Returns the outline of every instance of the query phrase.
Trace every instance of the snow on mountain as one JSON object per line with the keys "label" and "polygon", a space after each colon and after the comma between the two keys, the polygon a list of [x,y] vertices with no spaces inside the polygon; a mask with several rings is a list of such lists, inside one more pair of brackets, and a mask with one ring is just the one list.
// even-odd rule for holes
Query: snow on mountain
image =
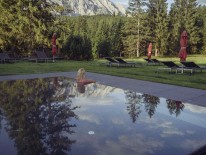
{"label": "snow on mountain", "polygon": [[59,4],[65,8],[65,10],[72,10],[72,13],[65,12],[65,14],[82,15],[93,15],[104,14],[108,14],[112,15],[113,14],[117,15],[117,14],[121,15],[125,15],[126,9],[125,11],[125,7],[120,4],[115,4],[109,0],[48,0],[48,1]]}
{"label": "snow on mountain", "polygon": [[126,13],[126,6],[123,5],[119,3],[115,3],[116,7],[120,10],[121,10],[122,14],[125,15]]}

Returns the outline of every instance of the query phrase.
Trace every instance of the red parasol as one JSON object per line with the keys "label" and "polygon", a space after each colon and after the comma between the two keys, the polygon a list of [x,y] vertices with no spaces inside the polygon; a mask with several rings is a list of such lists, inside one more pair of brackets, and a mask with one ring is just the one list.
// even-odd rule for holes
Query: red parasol
{"label": "red parasol", "polygon": [[54,62],[54,58],[55,56],[57,51],[56,42],[56,33],[54,33],[52,37],[52,50],[53,60]]}
{"label": "red parasol", "polygon": [[148,56],[147,54],[149,60],[150,58],[151,60],[152,50],[152,43],[150,43],[148,47]]}
{"label": "red parasol", "polygon": [[186,61],[187,54],[186,49],[188,42],[188,36],[186,31],[183,31],[180,38],[180,46],[181,48],[179,52],[179,55],[178,55],[180,59],[180,61]]}

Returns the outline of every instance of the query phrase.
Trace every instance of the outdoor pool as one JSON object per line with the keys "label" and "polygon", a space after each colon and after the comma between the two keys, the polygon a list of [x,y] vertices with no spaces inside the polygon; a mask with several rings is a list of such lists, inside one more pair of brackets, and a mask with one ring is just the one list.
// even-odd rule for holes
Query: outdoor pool
{"label": "outdoor pool", "polygon": [[163,98],[160,98],[146,94],[125,90],[104,85],[98,83],[79,88],[73,79],[64,77],[54,77],[52,78],[42,78],[25,80],[7,81],[0,82],[0,155],[38,155],[42,154],[55,155],[114,155],[185,155],[193,153],[202,147],[206,146],[206,107],[199,106]]}

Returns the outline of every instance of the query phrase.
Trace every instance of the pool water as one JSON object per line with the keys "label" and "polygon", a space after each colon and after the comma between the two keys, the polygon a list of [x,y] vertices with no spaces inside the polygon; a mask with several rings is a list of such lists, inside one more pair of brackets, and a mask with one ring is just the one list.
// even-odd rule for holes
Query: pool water
{"label": "pool water", "polygon": [[71,78],[59,77],[52,78],[8,81],[0,82],[0,155],[13,155],[17,154],[22,155],[38,154],[59,155],[63,154],[76,155],[110,155],[114,154],[119,155],[179,155],[189,154],[194,152],[206,145],[206,108],[203,107],[181,102],[140,93],[108,86],[97,83],[87,85],[83,88],[78,86]]}

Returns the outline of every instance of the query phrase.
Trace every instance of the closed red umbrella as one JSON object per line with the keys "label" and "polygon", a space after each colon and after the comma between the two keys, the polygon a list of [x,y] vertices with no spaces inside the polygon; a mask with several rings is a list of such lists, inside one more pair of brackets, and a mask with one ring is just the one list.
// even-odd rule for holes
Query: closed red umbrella
{"label": "closed red umbrella", "polygon": [[186,61],[187,53],[186,49],[188,42],[188,36],[186,31],[183,31],[180,38],[180,48],[181,46],[179,53],[179,55],[178,55],[180,59],[180,61]]}
{"label": "closed red umbrella", "polygon": [[56,54],[57,50],[56,43],[56,33],[54,33],[52,37],[52,49],[53,61],[54,63],[54,58]]}
{"label": "closed red umbrella", "polygon": [[150,43],[148,47],[148,55],[147,53],[148,59],[151,59],[152,51],[152,43]]}

